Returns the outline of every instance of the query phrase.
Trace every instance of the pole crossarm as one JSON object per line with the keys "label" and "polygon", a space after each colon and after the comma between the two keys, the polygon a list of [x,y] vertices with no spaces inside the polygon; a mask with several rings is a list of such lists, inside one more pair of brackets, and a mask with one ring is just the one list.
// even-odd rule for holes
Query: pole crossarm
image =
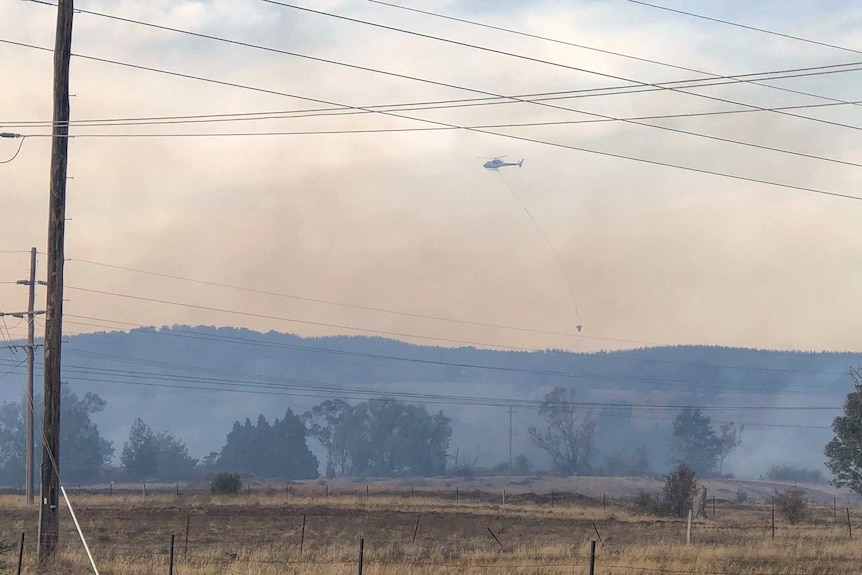
{"label": "pole crossarm", "polygon": [[18,312],[0,312],[0,317],[4,317],[8,316],[13,317],[20,319],[27,317],[39,315],[43,315],[47,312],[44,310],[35,310],[31,312],[30,311]]}

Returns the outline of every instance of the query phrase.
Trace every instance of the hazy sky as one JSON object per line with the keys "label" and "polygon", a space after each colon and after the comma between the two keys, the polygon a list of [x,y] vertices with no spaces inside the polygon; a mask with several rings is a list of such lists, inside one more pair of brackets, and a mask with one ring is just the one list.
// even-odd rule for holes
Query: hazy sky
{"label": "hazy sky", "polygon": [[[862,294],[862,202],[668,168],[463,130],[375,134],[149,138],[83,137],[91,135],[238,133],[428,127],[419,122],[372,114],[253,121],[112,127],[73,127],[70,148],[67,243],[67,333],[93,330],[89,325],[203,323],[312,334],[363,332],[284,319],[495,345],[589,350],[630,345],[618,340],[786,348],[860,350],[858,303]],[[503,95],[575,90],[626,84],[618,80],[434,41],[251,0],[161,1],[78,1],[77,7]],[[861,55],[671,14],[621,0],[503,2],[426,0],[408,5],[722,75],[862,62]],[[73,52],[354,106],[471,98],[479,94],[77,14]],[[862,196],[862,168],[762,150],[618,122],[499,129],[517,136],[828,191]],[[72,61],[73,120],[281,111],[320,108],[321,104],[76,58]],[[300,0],[303,6],[649,83],[703,77],[698,74],[414,14],[360,0]],[[862,164],[862,108],[844,105],[792,112],[856,126],[848,128],[766,112],[650,121],[664,126]],[[663,4],[862,50],[859,3],[841,2],[705,2],[663,0]],[[45,249],[50,138],[30,138],[15,161],[0,166],[0,250]],[[15,123],[50,120],[52,61],[48,53],[0,43],[0,130],[43,136],[47,129]],[[740,106],[667,91],[559,100],[554,105],[616,117],[732,110]],[[297,296],[553,332],[571,332],[582,322],[584,338],[522,332],[380,313],[219,288],[101,267],[75,260],[88,260]],[[587,115],[519,103],[407,113],[460,126],[590,119]],[[52,46],[55,10],[35,3],[0,0],[0,39]],[[696,89],[701,94],[766,107],[820,104],[828,100],[744,84]],[[770,82],[780,86],[839,100],[859,100],[859,71]],[[90,293],[76,287],[247,312],[279,319],[223,313]],[[26,254],[0,254],[0,283],[24,277]],[[23,287],[0,284],[0,310],[19,309],[27,303]],[[523,167],[488,173],[478,158],[500,155],[525,162]],[[17,142],[0,139],[0,162],[14,153]],[[538,230],[511,193],[518,195],[543,229]]]}

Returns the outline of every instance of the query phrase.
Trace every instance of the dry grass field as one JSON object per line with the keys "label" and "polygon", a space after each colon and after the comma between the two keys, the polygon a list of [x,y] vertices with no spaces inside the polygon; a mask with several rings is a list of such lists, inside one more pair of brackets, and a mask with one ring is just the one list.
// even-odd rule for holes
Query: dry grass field
{"label": "dry grass field", "polygon": [[[506,503],[495,489],[460,486],[457,502],[450,487],[417,487],[415,493],[393,484],[374,485],[368,498],[364,486],[332,488],[327,498],[319,485],[293,486],[287,495],[283,487],[273,486],[234,496],[155,494],[69,494],[102,574],[168,574],[171,535],[175,534],[176,575],[274,575],[278,574],[343,575],[358,573],[359,541],[364,538],[364,573],[369,575],[494,574],[588,574],[590,541],[599,538],[594,572],[607,575],[681,573],[712,575],[737,574],[828,575],[859,573],[862,562],[862,544],[849,538],[845,507],[834,518],[832,505],[812,506],[810,519],[793,527],[777,514],[775,539],[772,535],[770,505],[761,501],[739,504],[718,500],[714,517],[694,521],[691,545],[686,545],[686,521],[639,515],[630,502],[577,495],[571,492],[533,493],[509,485]],[[17,568],[17,542],[25,531],[24,573],[35,573],[36,508],[28,507],[19,495],[0,495],[0,538],[16,547],[2,556],[7,573]],[[40,572],[81,574],[90,570],[67,509],[62,510],[61,552],[55,564]],[[855,527],[862,527],[862,510],[850,509]]]}

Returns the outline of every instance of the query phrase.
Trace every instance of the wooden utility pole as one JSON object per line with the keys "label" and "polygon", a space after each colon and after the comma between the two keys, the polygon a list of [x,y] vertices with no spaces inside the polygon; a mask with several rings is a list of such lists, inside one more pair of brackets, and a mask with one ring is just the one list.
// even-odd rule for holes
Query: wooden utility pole
{"label": "wooden utility pole", "polygon": [[26,499],[28,504],[32,504],[34,500],[34,404],[33,400],[34,382],[34,358],[36,349],[34,324],[36,315],[43,315],[46,311],[34,311],[35,301],[35,288],[37,284],[36,279],[36,260],[37,252],[34,246],[31,251],[29,280],[18,280],[15,284],[29,286],[28,310],[24,312],[4,313],[0,311],[0,317],[7,315],[27,320],[28,329],[28,338],[26,348],[26,358],[27,368],[24,404],[26,433],[25,465]]}
{"label": "wooden utility pole", "polygon": [[69,98],[69,84],[74,0],[58,0],[58,7],[54,54],[53,110],[53,129],[50,182],[47,276],[47,295],[44,361],[44,400],[38,557],[40,562],[45,562],[52,557],[59,544],[59,485],[61,365],[65,210],[68,153],[68,142],[70,111]]}
{"label": "wooden utility pole", "polygon": [[28,308],[28,317],[27,374],[26,381],[25,404],[26,439],[26,500],[31,506],[34,502],[34,381],[35,332],[35,311],[36,265],[37,250],[34,246],[31,250],[29,281],[20,283],[28,285],[29,289]]}
{"label": "wooden utility pole", "polygon": [[509,472],[509,476],[511,477],[513,473],[512,443],[513,431],[512,425],[513,407],[509,406],[508,412],[509,418],[509,466],[508,464]]}

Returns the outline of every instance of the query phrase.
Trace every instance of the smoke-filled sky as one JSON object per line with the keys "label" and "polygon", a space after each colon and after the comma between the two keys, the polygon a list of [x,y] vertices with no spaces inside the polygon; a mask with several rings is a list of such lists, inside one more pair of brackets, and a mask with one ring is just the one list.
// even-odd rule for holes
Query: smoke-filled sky
{"label": "smoke-filled sky", "polygon": [[[203,137],[204,133],[256,133],[421,128],[433,125],[376,113],[238,121],[72,128],[68,192],[66,333],[92,331],[95,325],[212,324],[301,333],[392,333],[415,342],[590,350],[654,343],[698,343],[773,348],[859,350],[862,240],[859,230],[862,202],[610,157],[521,139],[457,130],[380,133]],[[362,0],[297,0],[302,6],[606,74],[599,75],[459,46],[254,0],[78,1],[75,7],[438,82],[432,84],[179,34],[82,13],[75,15],[74,53],[357,107],[637,85],[607,76],[648,83],[707,78],[701,74],[412,13]],[[861,54],[722,25],[619,0],[510,2],[405,0],[404,5],[724,76],[860,62]],[[490,129],[523,138],[861,197],[862,167],[796,156],[622,122],[601,122]],[[72,120],[279,112],[331,106],[75,57],[71,64]],[[762,82],[810,95],[743,83],[688,89],[713,99],[667,90],[553,100],[549,104],[616,118],[746,109],[729,101],[770,108],[860,100],[858,71]],[[647,123],[860,164],[862,108],[846,105],[790,110],[823,123],[769,111],[651,120]],[[707,2],[663,0],[664,5],[861,50],[858,2]],[[17,159],[0,167],[0,250],[46,249],[50,138],[27,138]],[[0,131],[45,136],[50,129],[19,122],[51,120],[51,53],[0,43]],[[596,116],[517,101],[501,104],[402,113],[457,126],[583,121]],[[0,39],[51,47],[56,10],[32,2],[0,0]],[[372,311],[223,288],[99,266],[85,260],[306,298],[523,328],[519,331]],[[0,282],[24,278],[27,254],[0,254]],[[25,307],[23,287],[0,283],[1,310]],[[125,298],[80,288],[238,311],[244,315]],[[482,169],[483,159],[500,155],[525,164],[495,173]],[[13,156],[18,142],[0,139],[0,162]],[[185,137],[126,137],[135,134],[197,134]],[[580,338],[543,332],[573,333],[583,323]]]}

